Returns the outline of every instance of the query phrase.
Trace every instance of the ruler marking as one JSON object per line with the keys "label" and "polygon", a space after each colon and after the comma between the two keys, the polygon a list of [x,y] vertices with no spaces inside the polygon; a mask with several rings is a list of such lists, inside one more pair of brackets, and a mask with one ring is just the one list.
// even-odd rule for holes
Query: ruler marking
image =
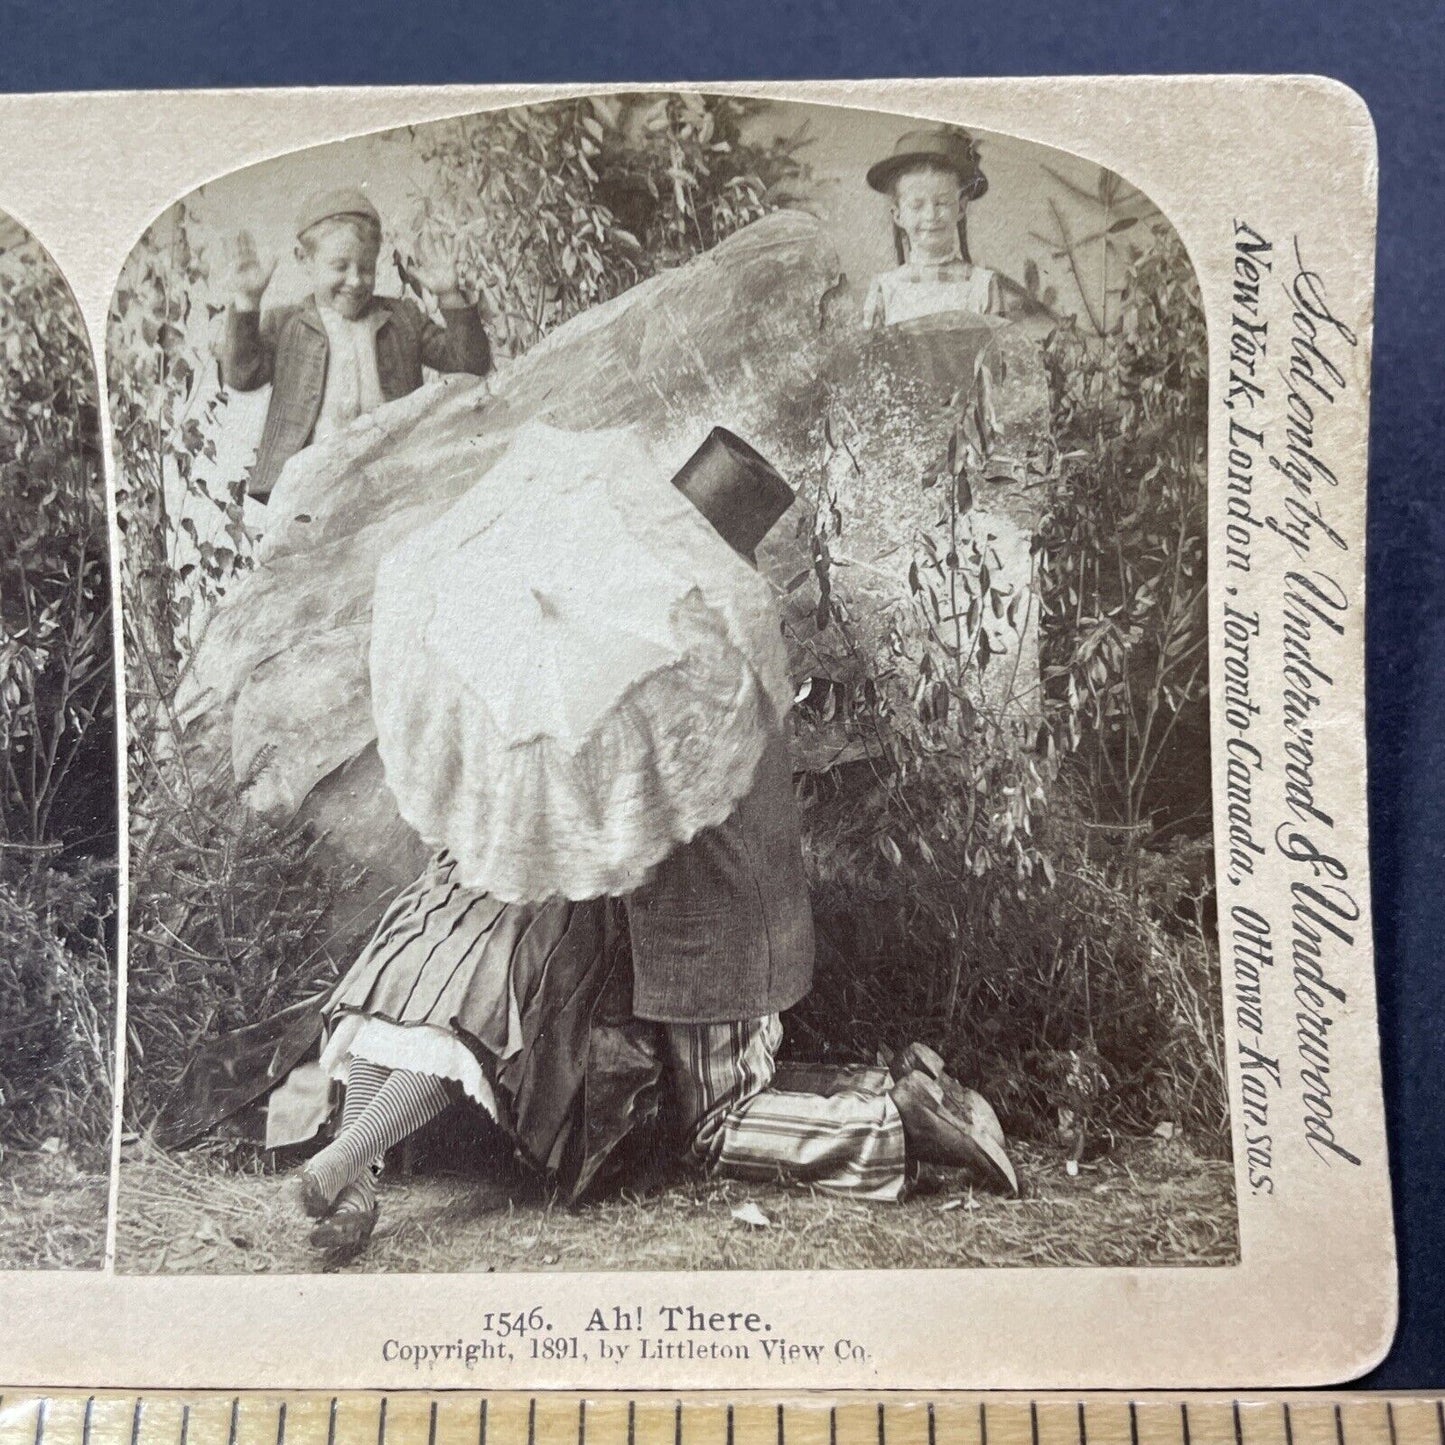
{"label": "ruler marking", "polygon": [[[1433,1391],[1436,1440],[1430,1441],[1427,1421],[1406,1415],[1403,1429],[1394,1410],[1393,1398],[1374,1398],[1383,1408],[1387,1445],[1445,1445],[1445,1396]],[[49,1429],[55,1400],[63,1394],[34,1396],[37,1411],[27,1445],[64,1445]],[[1244,1428],[1243,1411],[1246,1404],[1254,1411],[1264,1400],[1226,1396],[1231,1402],[1232,1445],[1263,1445],[1263,1436]],[[146,1445],[151,1433],[145,1423],[152,1396],[133,1395],[127,1445]],[[528,1397],[527,1445],[555,1445],[557,1433],[549,1421],[538,1427],[538,1394]],[[294,1437],[287,1398],[274,1398],[266,1404],[277,1411],[273,1445],[290,1445]],[[84,1402],[78,1445],[102,1445],[94,1430],[97,1396],[75,1394]],[[1353,1426],[1346,1429],[1342,1399],[1318,1401],[1331,1407],[1333,1416],[1333,1445],[1355,1445]],[[353,1430],[339,1430],[339,1396],[330,1396],[325,1445],[349,1445]],[[194,1401],[179,1399],[176,1445],[202,1445],[191,1433]],[[1179,1445],[1195,1445],[1189,1399],[1178,1397]],[[1158,1445],[1143,1439],[1139,1399],[1130,1399],[1128,1445]],[[1028,1399],[1028,1445],[1043,1445],[1039,1398]],[[935,1399],[913,1400],[925,1408],[926,1445],[940,1445]],[[1283,1445],[1308,1445],[1295,1437],[1291,1400],[1280,1400]],[[876,1401],[876,1445],[891,1445],[888,1404]],[[775,1402],[775,1445],[788,1445],[789,1405]],[[240,1445],[239,1394],[231,1398],[225,1445]],[[489,1400],[484,1394],[478,1398],[478,1432],[475,1445],[489,1445]],[[376,1445],[392,1445],[389,1434],[389,1395],[378,1399],[379,1414]],[[589,1445],[588,1398],[578,1397],[576,1445]],[[430,1400],[426,1445],[440,1445],[439,1396]],[[1076,1400],[1077,1445],[1090,1445],[1087,1402]],[[978,1399],[978,1445],[990,1445],[989,1400]],[[626,1445],[638,1445],[635,1396],[627,1400]],[[725,1445],[739,1445],[734,1402],[726,1403]],[[838,1445],[838,1405],[831,1403],[828,1418],[828,1445]],[[683,1445],[683,1399],[674,1406],[674,1443]],[[1019,1401],[1007,1407],[1005,1421],[1008,1431],[1017,1430]],[[0,1406],[14,1410],[26,1401],[12,1393],[0,1396]],[[995,1420],[994,1436],[1002,1443]]]}

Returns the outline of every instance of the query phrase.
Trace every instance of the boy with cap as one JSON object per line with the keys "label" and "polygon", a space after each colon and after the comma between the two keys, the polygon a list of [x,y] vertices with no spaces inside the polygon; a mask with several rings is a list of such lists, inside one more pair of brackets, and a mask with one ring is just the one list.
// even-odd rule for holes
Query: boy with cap
{"label": "boy with cap", "polygon": [[454,247],[425,236],[412,275],[437,298],[446,325],[436,325],[411,300],[377,297],[374,290],[381,237],[380,215],[363,191],[349,187],[313,196],[296,219],[296,258],[308,277],[312,294],[306,301],[260,313],[260,302],[276,264],[262,262],[247,231],[238,234],[230,282],[233,295],[220,356],[222,384],[247,392],[271,382],[273,389],[248,491],[256,499],[266,501],[287,460],[302,448],[384,403],[420,388],[424,369],[484,375],[491,367],[490,347],[478,316],[459,289]]}
{"label": "boy with cap", "polygon": [[997,277],[992,271],[972,264],[966,241],[966,212],[968,203],[986,193],[988,182],[979,167],[976,144],[966,132],[943,128],[907,132],[898,139],[891,155],[873,165],[866,174],[869,187],[890,197],[898,267],[873,278],[864,305],[864,324],[871,328],[892,325],[922,316],[948,312],[1001,314],[1003,310]]}

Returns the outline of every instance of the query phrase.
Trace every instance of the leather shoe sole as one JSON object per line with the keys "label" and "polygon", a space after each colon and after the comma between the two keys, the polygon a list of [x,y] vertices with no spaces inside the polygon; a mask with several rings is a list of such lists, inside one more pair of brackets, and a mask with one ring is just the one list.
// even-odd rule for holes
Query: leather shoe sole
{"label": "leather shoe sole", "polygon": [[955,1084],[951,1089],[919,1068],[906,1073],[890,1092],[902,1118],[907,1147],[917,1161],[966,1168],[978,1182],[1013,1196],[1018,1192],[1017,1176],[1003,1148],[995,1114],[980,1096]]}

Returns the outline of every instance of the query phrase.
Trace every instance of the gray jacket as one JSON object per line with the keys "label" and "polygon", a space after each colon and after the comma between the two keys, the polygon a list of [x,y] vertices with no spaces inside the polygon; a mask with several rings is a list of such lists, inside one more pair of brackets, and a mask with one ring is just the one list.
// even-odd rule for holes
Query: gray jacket
{"label": "gray jacket", "polygon": [[787,1009],[811,988],[814,962],[814,931],[802,858],[800,826],[786,741],[775,732],[760,762],[752,789],[725,823],[702,833],[665,859],[647,885],[627,897],[633,956],[635,1014],[641,1019],[678,1023],[712,1023],[754,1019]]}

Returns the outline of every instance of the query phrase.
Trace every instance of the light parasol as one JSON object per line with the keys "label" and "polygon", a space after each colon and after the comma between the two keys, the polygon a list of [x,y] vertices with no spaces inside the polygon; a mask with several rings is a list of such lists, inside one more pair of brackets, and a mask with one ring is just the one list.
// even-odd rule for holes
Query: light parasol
{"label": "light parasol", "polygon": [[452,850],[462,882],[510,902],[631,892],[671,850],[726,818],[748,790],[769,733],[791,702],[785,655],[769,584],[720,537],[637,435],[624,431],[569,433],[533,423],[457,505],[383,559],[376,583],[371,654],[372,696],[380,754],[401,814],[427,842]]}

